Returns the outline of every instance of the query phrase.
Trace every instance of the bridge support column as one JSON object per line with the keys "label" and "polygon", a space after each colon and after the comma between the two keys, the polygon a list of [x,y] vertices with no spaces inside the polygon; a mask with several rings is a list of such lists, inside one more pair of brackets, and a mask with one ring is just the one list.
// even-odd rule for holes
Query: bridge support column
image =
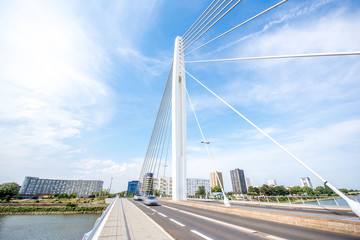
{"label": "bridge support column", "polygon": [[172,200],[186,200],[187,189],[186,188],[186,105],[185,74],[185,70],[184,55],[182,49],[182,37],[177,37],[175,41],[174,57],[172,69],[172,189]]}

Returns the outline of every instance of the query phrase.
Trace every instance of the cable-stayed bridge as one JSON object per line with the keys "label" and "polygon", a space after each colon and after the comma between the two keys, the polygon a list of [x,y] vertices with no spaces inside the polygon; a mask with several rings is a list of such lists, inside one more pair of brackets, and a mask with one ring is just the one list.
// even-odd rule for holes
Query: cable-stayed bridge
{"label": "cable-stayed bridge", "polygon": [[[198,41],[229,13],[243,1],[228,0],[213,0],[184,34],[175,39],[173,59],[155,122],[139,177],[140,185],[139,190],[142,195],[153,195],[153,179],[165,178],[166,169],[171,163],[172,191],[171,201],[167,200],[160,201],[161,207],[150,208],[140,203],[137,207],[146,214],[152,215],[151,219],[166,229],[167,233],[157,238],[174,237],[178,239],[236,239],[234,236],[244,239],[322,239],[340,239],[345,236],[327,233],[315,232],[324,230],[360,236],[360,204],[346,196],[328,181],[305,163],[225,100],[196,77],[196,73],[189,73],[186,69],[187,64],[198,64],[206,62],[223,62],[286,58],[304,58],[343,57],[351,55],[360,55],[360,51],[344,52],[307,53],[272,56],[243,57],[223,59],[210,59],[186,61],[188,56],[236,30],[257,18],[285,4],[288,0],[283,0],[243,22],[201,44]],[[334,209],[324,212],[320,212],[324,209],[308,209],[283,206],[284,210],[277,209],[272,205],[264,209],[247,206],[234,202],[230,202],[227,198],[219,177],[216,173],[224,199],[223,205],[219,202],[187,201],[186,191],[187,167],[186,143],[187,131],[187,118],[186,113],[188,107],[194,115],[201,137],[200,141],[204,144],[213,172],[217,173],[212,155],[209,148],[209,142],[202,129],[195,109],[187,89],[186,79],[192,79],[264,136],[278,148],[288,154],[289,158],[294,160],[320,180],[323,184],[331,189],[348,203],[352,211],[347,213]],[[266,227],[254,229],[256,225],[265,223],[258,220],[245,219],[252,227],[244,227],[244,222],[239,222],[238,216],[246,217],[252,215],[251,211],[260,216],[253,218],[264,220],[270,220],[282,224],[289,224],[294,226],[282,226],[270,224]],[[334,225],[346,224],[347,231],[335,230],[328,226],[324,226],[329,222]],[[113,206],[124,209],[125,205],[130,206],[128,200],[115,200]],[[128,226],[126,215],[133,215],[123,211],[121,216],[116,215],[112,217],[124,219],[123,226]],[[317,230],[308,230],[311,235],[302,235],[299,227],[312,227]],[[134,237],[129,229],[125,227],[123,231],[127,233],[127,239]],[[198,229],[182,230],[187,226],[194,226]],[[298,234],[290,235],[286,229],[290,229]],[[333,216],[329,212],[336,213],[340,218]],[[295,227],[295,222],[304,222]],[[174,225],[180,227],[179,231]],[[277,229],[277,232],[270,229]]]}

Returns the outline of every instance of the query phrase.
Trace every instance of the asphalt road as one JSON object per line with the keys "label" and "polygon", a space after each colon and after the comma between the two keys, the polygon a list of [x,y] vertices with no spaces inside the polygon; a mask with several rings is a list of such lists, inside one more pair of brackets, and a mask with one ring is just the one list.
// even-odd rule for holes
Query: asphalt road
{"label": "asphalt road", "polygon": [[[264,209],[269,209],[282,211],[287,212],[300,212],[318,214],[328,214],[337,216],[350,217],[359,218],[351,211],[338,209],[340,210],[327,209],[326,207],[318,208],[302,208],[301,205],[299,206],[288,207],[286,206],[261,205],[257,204],[245,204],[231,202],[232,206],[243,207],[251,208]],[[192,200],[188,199],[188,201],[190,201],[202,203],[215,204],[219,204],[223,205],[223,201],[217,201],[211,200],[213,201],[201,200]]]}
{"label": "asphalt road", "polygon": [[160,202],[161,206],[153,206],[149,207],[144,205],[141,201],[137,202],[131,200],[132,202],[176,239],[206,239],[208,240],[215,239],[277,239],[275,238],[311,240],[318,239],[340,240],[349,239],[358,239],[358,237],[322,231],[276,223],[260,220],[242,217],[234,215],[216,212],[165,202]]}

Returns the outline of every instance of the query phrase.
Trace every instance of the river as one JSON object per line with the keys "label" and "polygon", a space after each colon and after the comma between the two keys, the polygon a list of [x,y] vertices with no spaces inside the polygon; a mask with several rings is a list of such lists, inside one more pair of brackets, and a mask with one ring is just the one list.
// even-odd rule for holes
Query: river
{"label": "river", "polygon": [[48,240],[50,239],[55,240],[81,240],[84,234],[92,229],[97,218],[101,216],[101,214],[74,214],[72,215],[0,215],[0,240]]}
{"label": "river", "polygon": [[[319,200],[320,205],[335,205],[344,206],[348,206],[348,205],[345,200],[341,199],[343,198],[337,197],[339,198],[334,198],[336,199],[336,203],[334,199],[323,200],[320,200],[320,197]],[[350,197],[350,199],[360,202],[360,196],[356,196],[358,197]],[[311,202],[305,202],[305,204],[313,204],[318,205],[318,203],[317,201],[313,201]],[[301,204],[300,202],[299,204]]]}

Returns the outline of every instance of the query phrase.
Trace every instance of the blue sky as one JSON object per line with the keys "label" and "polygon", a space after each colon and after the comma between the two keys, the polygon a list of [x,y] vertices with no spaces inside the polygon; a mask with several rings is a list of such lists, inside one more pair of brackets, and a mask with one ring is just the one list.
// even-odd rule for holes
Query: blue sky
{"label": "blue sky", "polygon": [[[138,178],[170,67],[175,37],[184,33],[208,5],[211,1],[0,1],[0,182],[14,181],[21,184],[25,176],[37,176],[43,178],[82,179],[104,179],[104,187],[109,187],[112,176],[115,191],[125,190],[128,182]],[[287,148],[335,186],[360,189],[358,178],[360,171],[360,58],[356,56],[245,61],[228,63],[186,63],[187,70]],[[245,57],[304,53],[360,51],[360,3],[356,0],[334,1],[290,1],[209,45],[187,56],[185,60]],[[191,79],[187,76],[187,86],[205,135],[211,143],[210,148],[218,170],[223,172],[226,190],[231,191],[230,169],[243,168],[253,185],[261,185],[269,179],[276,179],[278,183],[287,186],[299,185],[301,177],[309,176],[315,186],[322,184],[309,173]],[[211,168],[190,108],[188,114],[188,177],[208,178]],[[243,0],[236,8],[195,44],[201,44],[273,5],[278,1]],[[171,176],[170,167],[166,175]]]}

